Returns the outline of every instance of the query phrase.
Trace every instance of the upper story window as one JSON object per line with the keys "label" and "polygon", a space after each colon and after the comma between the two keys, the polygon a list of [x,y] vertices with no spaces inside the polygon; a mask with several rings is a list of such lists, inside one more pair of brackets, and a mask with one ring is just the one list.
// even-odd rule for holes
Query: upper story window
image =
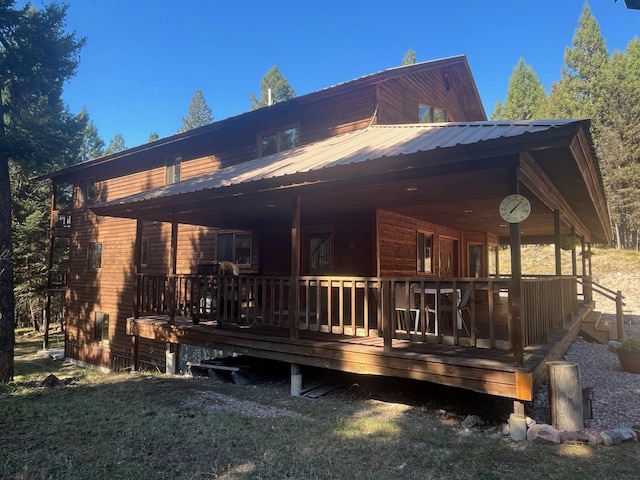
{"label": "upper story window", "polygon": [[277,130],[260,133],[259,138],[260,156],[265,156],[297,147],[299,140],[298,126],[289,126]]}
{"label": "upper story window", "polygon": [[229,261],[238,265],[251,265],[252,253],[252,233],[225,233],[217,235],[217,260],[222,261]]}
{"label": "upper story window", "polygon": [[420,105],[418,114],[419,118],[419,123],[439,123],[448,121],[448,116],[446,110],[430,106]]}
{"label": "upper story window", "polygon": [[79,195],[80,203],[83,204],[91,202],[95,200],[96,196],[96,186],[95,177],[87,177],[79,180]]}
{"label": "upper story window", "polygon": [[179,182],[181,178],[181,166],[182,158],[183,157],[179,156],[167,158],[165,165],[165,184],[168,185]]}

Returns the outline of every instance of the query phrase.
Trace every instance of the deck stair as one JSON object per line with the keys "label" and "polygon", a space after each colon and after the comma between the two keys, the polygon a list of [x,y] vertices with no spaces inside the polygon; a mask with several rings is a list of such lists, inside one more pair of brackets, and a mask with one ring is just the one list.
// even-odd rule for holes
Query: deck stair
{"label": "deck stair", "polygon": [[581,334],[588,339],[599,343],[606,344],[611,340],[616,338],[616,333],[615,316],[609,315],[604,315],[599,311],[590,311],[582,321]]}

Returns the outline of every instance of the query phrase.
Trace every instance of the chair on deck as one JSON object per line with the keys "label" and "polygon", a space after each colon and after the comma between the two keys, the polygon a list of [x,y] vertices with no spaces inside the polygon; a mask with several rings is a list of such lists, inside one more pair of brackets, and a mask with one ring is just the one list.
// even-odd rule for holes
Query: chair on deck
{"label": "chair on deck", "polygon": [[414,289],[417,285],[409,284],[408,301],[407,303],[407,292],[405,287],[396,286],[395,293],[395,308],[397,324],[398,329],[409,331],[410,324],[407,320],[407,313],[409,313],[410,319],[408,320],[414,320],[414,332],[419,330],[420,308],[416,305]]}
{"label": "chair on deck", "polygon": [[471,298],[471,288],[463,289],[461,297],[456,306],[452,304],[448,305],[442,305],[440,310],[444,313],[450,314],[453,324],[453,318],[457,317],[459,311],[459,318],[462,325],[468,336],[470,336],[470,333],[465,321],[463,312],[466,311],[471,317],[471,311],[469,306]]}

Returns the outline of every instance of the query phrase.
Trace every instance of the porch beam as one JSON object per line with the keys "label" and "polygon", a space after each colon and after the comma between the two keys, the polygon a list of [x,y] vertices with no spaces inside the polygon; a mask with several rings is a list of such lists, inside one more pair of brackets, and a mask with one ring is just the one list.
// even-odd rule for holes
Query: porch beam
{"label": "porch beam", "polygon": [[[511,344],[514,354],[514,364],[519,367],[523,365],[524,359],[524,329],[522,313],[522,275],[520,223],[510,223],[510,247],[512,276],[511,283],[509,290],[509,299],[510,323],[509,327]],[[509,168],[509,194],[519,194],[519,175],[520,167],[519,162]]]}
{"label": "porch beam", "polygon": [[560,210],[554,210],[553,214],[554,216],[554,233],[555,255],[555,263],[556,275],[562,275],[561,254],[561,235],[560,214]]}
{"label": "porch beam", "polygon": [[134,275],[136,276],[135,287],[133,302],[133,318],[139,318],[139,308],[138,301],[139,297],[137,276],[141,271],[141,249],[143,230],[143,220],[139,219],[136,219],[136,228],[133,257],[134,261]]}
{"label": "porch beam", "polygon": [[177,253],[178,231],[178,224],[174,217],[171,222],[171,244],[170,248],[171,262],[171,274],[169,278],[169,324],[175,324],[176,309],[175,300],[176,294]]}
{"label": "porch beam", "polygon": [[[572,271],[572,275],[575,276],[577,275],[577,266],[576,247],[574,243],[571,250]],[[576,232],[575,227],[572,226],[570,232],[571,237],[574,238],[576,234]]]}
{"label": "porch beam", "polygon": [[591,159],[588,139],[585,131],[581,129],[571,143],[570,148],[578,166],[583,176],[584,181],[597,213],[603,229],[603,232],[609,243],[612,238],[612,231],[610,227],[610,218],[608,212],[606,200],[604,196],[604,190],[599,187],[600,183],[600,176],[597,171],[595,164]]}
{"label": "porch beam", "polygon": [[574,225],[580,235],[585,236],[589,234],[589,231],[576,213],[569,205],[562,195],[542,169],[528,153],[523,153],[521,156],[521,173],[520,178],[522,183],[530,190],[546,205],[552,210],[559,210],[564,223],[568,225]]}
{"label": "porch beam", "polygon": [[299,195],[294,198],[292,213],[291,242],[291,278],[289,292],[289,307],[290,339],[297,339],[299,335],[298,328],[298,305],[300,269],[301,247],[301,198]]}

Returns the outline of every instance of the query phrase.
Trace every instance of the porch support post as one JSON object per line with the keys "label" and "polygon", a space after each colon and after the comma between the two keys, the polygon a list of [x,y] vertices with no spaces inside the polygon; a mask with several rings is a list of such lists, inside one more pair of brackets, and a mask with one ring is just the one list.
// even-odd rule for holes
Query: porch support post
{"label": "porch support post", "polygon": [[586,275],[586,258],[585,245],[585,241],[584,237],[581,237],[581,270],[583,277]]}
{"label": "porch support post", "polygon": [[291,363],[291,395],[297,397],[301,396],[302,386],[302,376],[301,369],[300,365]]}
{"label": "porch support post", "polygon": [[[572,275],[575,276],[577,275],[577,263],[576,252],[576,248],[575,243],[572,247],[571,251],[572,269]],[[576,227],[572,226],[570,232],[571,237],[574,238],[576,233],[575,228]]]}
{"label": "porch support post", "polygon": [[139,318],[139,307],[138,303],[139,297],[138,298],[139,290],[139,280],[138,275],[141,269],[141,249],[143,230],[143,221],[140,219],[136,219],[136,232],[133,255],[134,263],[134,274],[135,278],[134,285],[133,312],[133,318]]}
{"label": "porch support post", "polygon": [[[510,339],[514,354],[514,362],[515,366],[522,366],[524,353],[524,329],[522,313],[522,273],[521,250],[520,223],[510,223],[510,246],[512,277],[511,284],[509,290],[509,305],[511,322],[510,329]],[[519,193],[519,181],[518,177],[519,167],[519,162],[510,168],[509,175],[509,192],[513,194]]]}
{"label": "porch support post", "polygon": [[177,362],[176,364],[177,356],[177,346],[179,345],[169,342],[166,343],[165,362],[165,374],[175,375],[177,370]]}
{"label": "porch support post", "polygon": [[177,259],[178,224],[174,218],[171,223],[171,246],[170,250],[171,260],[171,273],[169,279],[169,324],[175,324],[176,308],[175,302],[176,296],[176,283]]}
{"label": "porch support post", "polygon": [[561,243],[560,220],[560,211],[556,209],[553,211],[554,217],[554,232],[555,254],[555,259],[556,275],[560,276],[562,274],[561,255]]}
{"label": "porch support post", "polygon": [[301,198],[296,196],[293,206],[292,216],[291,239],[291,278],[289,292],[289,310],[290,332],[290,339],[296,339],[299,337],[298,326],[298,305],[300,268],[301,248]]}
{"label": "porch support post", "polygon": [[131,338],[131,372],[136,372],[138,369],[138,355],[139,337],[136,335],[132,335]]}

